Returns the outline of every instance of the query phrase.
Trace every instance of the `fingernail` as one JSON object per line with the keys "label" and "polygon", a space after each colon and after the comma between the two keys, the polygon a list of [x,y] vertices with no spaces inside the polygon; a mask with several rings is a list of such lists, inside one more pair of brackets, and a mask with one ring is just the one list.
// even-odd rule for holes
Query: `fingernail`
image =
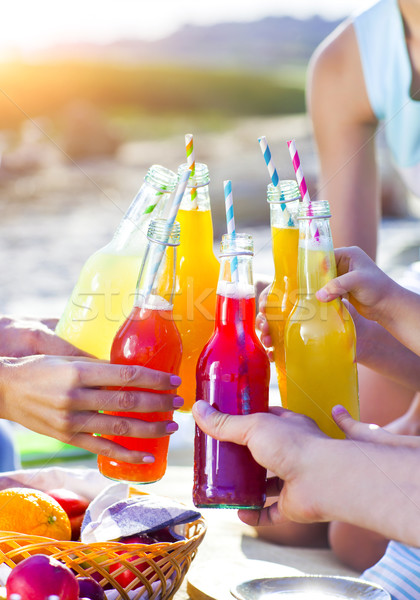
{"label": "fingernail", "polygon": [[173,422],[170,422],[166,427],[166,432],[168,433],[172,433],[178,430],[179,427],[177,423]]}
{"label": "fingernail", "polygon": [[151,455],[150,455],[143,457],[143,462],[146,463],[154,463],[155,461],[155,457]]}
{"label": "fingernail", "polygon": [[320,301],[328,301],[328,292],[322,288],[316,292],[316,298]]}
{"label": "fingernail", "polygon": [[341,405],[337,405],[332,408],[332,415],[335,416],[339,416],[343,414],[349,415],[347,414],[349,414],[347,410]]}
{"label": "fingernail", "polygon": [[176,375],[171,375],[170,378],[170,384],[174,386],[178,386],[180,385],[182,381],[180,377]]}
{"label": "fingernail", "polygon": [[174,408],[178,408],[182,407],[184,403],[184,399],[181,397],[176,396],[173,400],[173,406]]}
{"label": "fingernail", "polygon": [[194,412],[198,413],[198,415],[204,419],[206,418],[214,412],[215,412],[215,408],[211,407],[209,403],[205,401],[199,400],[194,405]]}

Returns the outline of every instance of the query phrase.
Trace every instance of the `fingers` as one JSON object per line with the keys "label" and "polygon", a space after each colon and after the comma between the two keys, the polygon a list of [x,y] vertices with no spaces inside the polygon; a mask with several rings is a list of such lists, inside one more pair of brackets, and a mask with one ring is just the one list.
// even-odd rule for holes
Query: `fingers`
{"label": "fingers", "polygon": [[244,416],[234,416],[219,412],[212,407],[205,401],[200,400],[195,402],[192,409],[193,416],[199,428],[207,434],[216,439],[222,441],[230,441],[242,445],[246,444],[244,433]]}
{"label": "fingers", "polygon": [[149,464],[155,461],[154,456],[149,453],[128,449],[112,441],[102,437],[98,437],[85,433],[78,433],[73,436],[69,442],[73,445],[84,449],[97,455],[101,455],[119,461],[138,464],[141,463]]}
{"label": "fingers", "polygon": [[259,312],[256,318],[256,328],[261,334],[261,340],[263,344],[266,348],[271,348],[273,345],[272,339],[270,334],[269,325],[265,314]]}
{"label": "fingers", "polygon": [[329,281],[326,285],[316,292],[316,298],[321,302],[328,302],[352,292],[359,284],[359,275],[355,272],[350,272]]}
{"label": "fingers", "polygon": [[135,418],[125,415],[113,415],[98,413],[90,413],[82,412],[80,413],[73,413],[70,424],[66,423],[63,431],[70,430],[79,433],[95,433],[110,436],[120,436],[138,438],[160,438],[171,434],[178,430],[178,425],[172,419],[172,412],[162,413],[164,420],[158,421],[147,421],[139,418]]}
{"label": "fingers", "polygon": [[277,502],[269,506],[259,510],[252,510],[242,509],[238,511],[238,518],[245,523],[252,526],[268,526],[277,525],[285,522],[289,520],[280,512]]}
{"label": "fingers", "polygon": [[266,488],[266,493],[267,497],[278,497],[280,494],[283,487],[283,481],[277,477],[271,477],[267,479]]}
{"label": "fingers", "polygon": [[347,438],[352,440],[372,442],[374,441],[380,443],[382,437],[391,435],[390,433],[385,431],[377,425],[373,424],[362,423],[353,419],[346,409],[340,405],[335,405],[332,410],[332,416],[337,425],[345,434]]}
{"label": "fingers", "polygon": [[71,403],[71,409],[77,411],[97,411],[102,410],[116,412],[140,412],[144,413],[172,411],[181,407],[184,402],[180,396],[176,396],[172,394],[160,394],[151,392],[120,389],[115,390],[89,389],[82,388],[77,390],[72,394]]}
{"label": "fingers", "polygon": [[95,361],[82,361],[71,363],[76,370],[79,381],[80,387],[134,387],[158,390],[172,390],[180,385],[181,379],[176,375],[170,374],[140,366],[130,365],[117,365]]}

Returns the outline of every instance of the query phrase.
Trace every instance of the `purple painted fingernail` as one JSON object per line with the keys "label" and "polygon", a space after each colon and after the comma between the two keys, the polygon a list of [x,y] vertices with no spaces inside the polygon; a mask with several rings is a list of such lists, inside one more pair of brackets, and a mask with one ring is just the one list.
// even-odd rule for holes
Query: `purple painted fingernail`
{"label": "purple painted fingernail", "polygon": [[349,414],[348,412],[343,406],[339,405],[335,405],[332,409],[332,415],[336,417],[337,417],[344,414],[348,415]]}
{"label": "purple painted fingernail", "polygon": [[180,385],[182,381],[180,377],[176,375],[171,375],[170,378],[170,384],[174,386],[178,386]]}
{"label": "purple painted fingernail", "polygon": [[154,463],[155,461],[155,457],[151,455],[149,455],[144,457],[143,458],[143,463]]}
{"label": "purple painted fingernail", "polygon": [[173,407],[176,409],[182,407],[184,403],[184,399],[181,397],[177,396],[173,398]]}
{"label": "purple painted fingernail", "polygon": [[177,423],[173,422],[170,422],[166,427],[166,432],[168,433],[172,433],[178,430],[179,427]]}

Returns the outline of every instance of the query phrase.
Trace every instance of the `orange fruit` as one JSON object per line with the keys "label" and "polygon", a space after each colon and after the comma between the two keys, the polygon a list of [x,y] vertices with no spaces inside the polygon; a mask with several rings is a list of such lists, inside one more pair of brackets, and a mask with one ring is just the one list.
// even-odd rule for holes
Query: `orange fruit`
{"label": "orange fruit", "polygon": [[67,541],[71,539],[71,527],[69,517],[59,503],[47,494],[37,490],[26,488],[8,488],[0,492],[0,531],[10,531],[39,536],[43,536],[58,540],[63,540]]}

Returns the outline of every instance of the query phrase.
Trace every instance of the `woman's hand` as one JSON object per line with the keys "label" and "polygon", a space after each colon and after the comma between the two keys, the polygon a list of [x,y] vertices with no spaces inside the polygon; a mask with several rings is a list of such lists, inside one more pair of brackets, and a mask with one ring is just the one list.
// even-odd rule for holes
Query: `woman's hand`
{"label": "woman's hand", "polygon": [[[163,437],[179,429],[174,421],[148,422],[133,418],[98,413],[99,410],[114,412],[166,412],[181,407],[184,401],[174,394],[181,381],[178,376],[138,366],[115,365],[94,359],[52,356],[30,356],[32,357],[0,359],[0,417],[19,423],[32,430],[59,440],[121,461],[137,463],[152,462],[152,458],[144,453],[129,450],[103,437],[95,436],[91,434],[113,435],[146,438]],[[127,387],[150,389],[156,392],[126,390]],[[160,392],[172,390],[172,394]]]}
{"label": "woman's hand", "polygon": [[0,356],[20,358],[20,357],[43,354],[62,356],[90,356],[56,335],[53,330],[57,322],[55,319],[47,319],[40,321],[28,318],[17,318],[6,316],[0,316]]}

